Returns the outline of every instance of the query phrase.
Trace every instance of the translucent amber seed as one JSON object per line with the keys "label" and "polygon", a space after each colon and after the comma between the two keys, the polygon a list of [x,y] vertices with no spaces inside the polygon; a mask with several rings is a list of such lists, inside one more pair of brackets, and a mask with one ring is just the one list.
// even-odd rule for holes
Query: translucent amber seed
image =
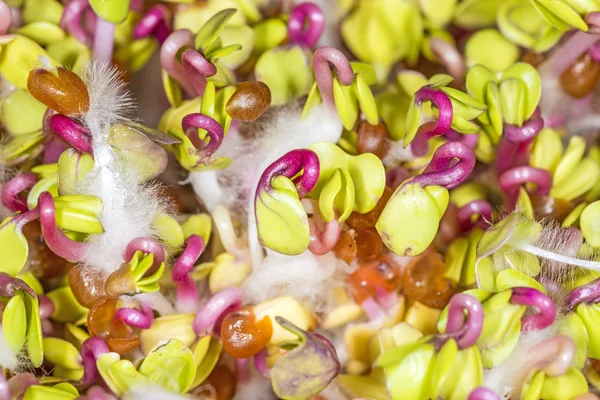
{"label": "translucent amber seed", "polygon": [[34,69],[29,73],[27,85],[28,90],[32,96],[45,105],[58,113],[68,116],[78,115],[88,111],[90,104],[89,95],[86,86],[79,76],[73,72],[57,66],[56,73],[42,68]]}
{"label": "translucent amber seed", "polygon": [[356,212],[352,212],[346,222],[349,226],[357,231],[363,231],[370,228],[374,228],[376,223],[380,216],[383,210],[390,198],[393,192],[392,190],[386,187],[382,196],[373,210],[365,214],[361,214]]}
{"label": "translucent amber seed", "polygon": [[356,146],[358,154],[369,153],[373,153],[382,160],[388,153],[391,146],[391,141],[389,133],[385,124],[381,122],[377,125],[372,125],[365,121],[363,121],[359,124],[358,133]]}
{"label": "translucent amber seed", "polygon": [[267,85],[259,81],[254,81],[250,82],[243,82],[238,85],[237,89],[227,103],[226,108],[226,112],[233,118],[246,122],[250,122],[255,120],[261,116],[270,105],[271,101],[271,95],[270,90]]}
{"label": "translucent amber seed", "polygon": [[361,304],[367,299],[376,295],[378,287],[388,292],[392,292],[398,289],[401,283],[402,279],[398,265],[394,262],[389,254],[388,254],[362,265],[353,273],[349,276],[347,280],[350,293],[356,303]]}
{"label": "translucent amber seed", "polygon": [[357,244],[355,240],[349,232],[345,230],[341,232],[340,237],[333,250],[336,256],[344,261],[349,264],[356,258],[357,254]]}
{"label": "translucent amber seed", "polygon": [[272,324],[269,317],[265,317],[259,321],[256,321],[256,317],[250,308],[244,307],[227,315],[224,319],[221,328],[221,336],[224,350],[231,356],[235,358],[248,358],[256,354],[266,346],[272,335]]}
{"label": "translucent amber seed", "polygon": [[218,365],[213,370],[204,383],[205,384],[210,384],[216,391],[216,400],[229,400],[233,398],[236,390],[236,378],[234,374],[230,369],[223,365]]}
{"label": "translucent amber seed", "polygon": [[530,196],[535,215],[540,219],[547,218],[555,219],[559,222],[562,222],[574,208],[575,204],[567,200],[553,198],[549,196],[540,196],[532,193]]}
{"label": "translucent amber seed", "polygon": [[98,273],[83,265],[79,264],[69,270],[68,275],[68,282],[75,297],[78,302],[85,307],[90,307],[99,299],[106,296],[105,287],[105,278],[102,274]]}
{"label": "translucent amber seed", "polygon": [[381,238],[375,228],[370,228],[363,231],[357,231],[355,238],[357,249],[357,255],[359,262],[364,261],[370,260],[377,257],[381,254],[384,249],[384,246]]}
{"label": "translucent amber seed", "polygon": [[120,354],[124,354],[139,346],[140,342],[130,327],[121,320],[115,320],[114,316],[117,308],[118,299],[115,297],[103,297],[96,301],[90,309],[88,316],[88,329],[91,336],[99,336],[105,340],[110,350]]}
{"label": "translucent amber seed", "polygon": [[560,76],[560,82],[563,89],[571,96],[577,98],[582,98],[593,92],[594,89],[600,77],[600,64],[593,60],[591,56],[586,52],[567,70]]}
{"label": "translucent amber seed", "polygon": [[450,279],[444,277],[447,267],[441,255],[433,250],[428,250],[415,258],[407,267],[404,273],[402,284],[403,293],[410,299],[417,301],[431,308],[442,309],[447,305],[454,292],[454,285]]}

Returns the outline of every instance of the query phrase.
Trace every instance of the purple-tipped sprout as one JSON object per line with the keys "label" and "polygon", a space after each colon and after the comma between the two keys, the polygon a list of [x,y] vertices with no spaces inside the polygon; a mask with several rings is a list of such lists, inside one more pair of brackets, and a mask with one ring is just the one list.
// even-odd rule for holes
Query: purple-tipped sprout
{"label": "purple-tipped sprout", "polygon": [[150,8],[148,11],[136,25],[133,32],[133,37],[136,39],[141,39],[153,35],[158,41],[162,45],[165,41],[170,33],[168,22],[170,19],[170,12],[168,8],[161,3]]}
{"label": "purple-tipped sprout", "polygon": [[60,23],[61,28],[69,32],[78,40],[90,48],[93,44],[93,35],[85,29],[86,24],[82,24],[82,19],[84,16],[85,12],[91,9],[88,0],[72,0],[65,6]]}
{"label": "purple-tipped sprout", "polygon": [[463,231],[468,231],[475,226],[483,226],[492,219],[492,206],[487,200],[476,200],[471,202],[470,202],[460,208],[457,215],[458,221],[460,226]]}
{"label": "purple-tipped sprout", "polygon": [[294,8],[290,15],[288,23],[288,35],[290,43],[311,48],[315,46],[319,40],[325,28],[325,18],[323,12],[316,4],[310,2],[306,2],[300,4]]}
{"label": "purple-tipped sprout", "polygon": [[196,262],[205,249],[205,244],[203,239],[198,235],[193,234],[187,239],[185,248],[178,258],[172,270],[171,278],[175,282],[177,293],[177,309],[181,312],[194,312],[198,309],[199,303],[197,288],[196,283],[189,274],[192,270]]}
{"label": "purple-tipped sprout", "polygon": [[148,305],[141,303],[141,311],[133,308],[120,308],[115,312],[114,319],[117,320],[121,320],[128,325],[141,329],[149,329],[152,325],[154,321],[154,315],[152,309]]}
{"label": "purple-tipped sprout", "polygon": [[410,180],[410,183],[418,183],[422,186],[438,185],[450,189],[460,185],[466,180],[474,168],[476,160],[475,154],[471,148],[459,142],[447,143],[440,146],[435,152],[429,164],[426,168],[423,173]]}
{"label": "purple-tipped sprout", "polygon": [[29,211],[26,200],[20,197],[20,193],[30,190],[38,181],[38,179],[36,175],[32,173],[23,173],[17,175],[4,184],[1,197],[3,206],[14,212],[25,212]]}
{"label": "purple-tipped sprout", "polygon": [[100,356],[110,351],[106,343],[99,337],[91,337],[84,341],[81,348],[81,356],[84,373],[81,384],[86,385],[93,384],[99,376],[99,374],[96,363]]}
{"label": "purple-tipped sprout", "polygon": [[528,166],[522,166],[509,169],[502,174],[499,179],[499,186],[507,194],[508,206],[512,209],[515,207],[520,187],[524,184],[528,183],[532,183],[536,185],[537,193],[542,196],[547,196],[550,191],[552,183],[552,175],[547,170]]}
{"label": "purple-tipped sprout", "polygon": [[55,114],[48,118],[48,127],[54,134],[66,142],[71,146],[81,152],[89,154],[92,154],[92,145],[90,133],[87,129],[73,119],[60,114]]}
{"label": "purple-tipped sprout", "polygon": [[266,349],[263,349],[257,353],[254,357],[254,365],[256,369],[263,377],[268,378],[270,375],[270,369],[267,363],[267,354]]}
{"label": "purple-tipped sprout", "polygon": [[310,192],[315,186],[318,180],[320,172],[320,166],[318,157],[313,151],[306,149],[297,149],[289,152],[284,155],[267,167],[261,176],[256,189],[256,198],[258,198],[262,189],[268,192],[272,191],[271,184],[272,180],[278,176],[284,176],[291,179],[302,171],[302,175],[294,180],[299,197],[302,198]]}
{"label": "purple-tipped sprout", "polygon": [[152,270],[160,265],[164,261],[166,257],[164,247],[154,239],[146,237],[139,237],[131,240],[123,253],[123,259],[127,262],[131,261],[135,253],[139,250],[146,254],[153,254],[154,258],[153,266],[149,269]]}
{"label": "purple-tipped sprout", "polygon": [[600,278],[599,278],[591,282],[573,289],[569,294],[568,299],[568,308],[572,310],[578,305],[582,303],[596,303],[600,301]]}
{"label": "purple-tipped sprout", "polygon": [[449,74],[453,77],[454,81],[459,85],[463,83],[466,67],[463,55],[458,51],[456,47],[452,45],[445,40],[433,37],[429,40],[430,50],[440,62],[441,64],[445,66]]}
{"label": "purple-tipped sprout", "polygon": [[470,394],[468,398],[468,400],[501,400],[499,395],[491,389],[481,386],[473,390]]}
{"label": "purple-tipped sprout", "polygon": [[318,229],[313,219],[309,219],[310,235],[309,250],[316,255],[323,255],[332,250],[339,240],[339,239],[343,224],[339,223],[336,219],[326,223],[324,228],[322,231]]}
{"label": "purple-tipped sprout", "polygon": [[[200,113],[192,113],[185,116],[182,121],[182,130],[198,150],[197,154],[202,158],[200,162],[209,163],[210,158],[219,148],[224,138],[224,132],[222,127],[215,119]],[[198,129],[203,129],[207,131],[208,143],[199,138]]]}
{"label": "purple-tipped sprout", "polygon": [[526,316],[522,319],[521,326],[521,331],[526,332],[535,331],[543,329],[551,325],[556,320],[556,307],[552,300],[547,296],[541,292],[533,288],[527,287],[516,287],[512,289],[511,303],[533,307],[537,310],[536,314]]}
{"label": "purple-tipped sprout", "polygon": [[[475,297],[462,293],[453,296],[450,301],[449,306],[448,318],[446,328],[446,336],[454,337],[460,349],[464,349],[473,345],[478,339],[483,327],[483,323],[484,315],[481,303]],[[467,311],[467,317],[465,321],[464,311]]]}
{"label": "purple-tipped sprout", "polygon": [[48,192],[44,192],[39,196],[38,205],[40,212],[40,220],[42,232],[45,241],[49,248],[57,255],[65,259],[72,261],[82,261],[87,247],[86,243],[74,241],[65,235],[56,224],[56,213],[54,201],[52,195]]}
{"label": "purple-tipped sprout", "polygon": [[333,91],[333,75],[331,69],[331,65],[335,70],[340,83],[345,86],[351,85],[354,79],[354,75],[350,63],[345,55],[339,50],[333,47],[320,47],[315,51],[313,59],[313,69],[316,82],[324,102],[330,106],[335,107]]}
{"label": "purple-tipped sprout", "polygon": [[521,398],[520,393],[525,381],[530,378],[534,371],[541,370],[548,375],[554,377],[560,376],[567,372],[573,360],[575,352],[575,345],[572,339],[567,336],[556,336],[540,343],[528,349],[526,353],[526,360],[523,364],[521,370],[514,374],[518,381],[511,385],[514,389],[513,394],[514,398]]}
{"label": "purple-tipped sprout", "polygon": [[193,325],[194,332],[199,336],[208,333],[218,337],[220,334],[220,330],[223,319],[231,312],[235,311],[241,307],[243,294],[240,288],[234,287],[228,287],[213,295],[208,301],[197,313]]}
{"label": "purple-tipped sprout", "polygon": [[[40,384],[37,378],[33,373],[20,373],[13,376],[7,381],[6,380],[4,384],[0,383],[0,399],[5,400],[3,399],[9,400],[17,398],[23,398],[21,397],[29,387]],[[3,390],[2,386],[6,386],[8,388],[9,396],[5,398],[1,396],[3,396],[4,388]],[[1,371],[0,374],[0,381],[4,375]]]}
{"label": "purple-tipped sprout", "polygon": [[93,59],[99,61],[109,64],[111,64],[113,55],[115,33],[116,25],[99,17],[96,20],[93,49]]}
{"label": "purple-tipped sprout", "polygon": [[536,108],[531,118],[520,127],[505,123],[503,127],[503,138],[512,143],[516,143],[531,142],[544,126],[544,121],[541,117],[541,113],[539,108]]}
{"label": "purple-tipped sprout", "polygon": [[433,138],[447,133],[451,127],[453,116],[453,108],[452,103],[448,95],[441,90],[433,88],[425,85],[414,94],[415,107],[421,107],[424,101],[430,101],[438,110],[438,117],[436,121],[430,121],[420,126],[418,131],[415,137],[411,143],[411,149],[414,155],[419,157],[427,155],[429,150],[428,141]]}
{"label": "purple-tipped sprout", "polygon": [[28,293],[33,297],[37,297],[37,296],[31,287],[25,282],[19,278],[13,277],[6,273],[0,271],[0,297],[8,298],[12,297],[16,294],[15,290],[20,290],[24,291]]}

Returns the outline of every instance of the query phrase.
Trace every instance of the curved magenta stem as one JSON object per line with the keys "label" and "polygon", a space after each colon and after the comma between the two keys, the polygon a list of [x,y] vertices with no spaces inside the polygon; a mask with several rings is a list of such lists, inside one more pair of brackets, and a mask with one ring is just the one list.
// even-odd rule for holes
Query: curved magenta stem
{"label": "curved magenta stem", "polygon": [[194,87],[180,61],[182,53],[187,49],[195,49],[195,38],[191,31],[184,29],[172,32],[163,43],[160,53],[160,61],[161,65],[166,72],[178,82],[188,95],[195,96],[196,92]]}
{"label": "curved magenta stem", "polygon": [[324,228],[321,232],[317,227],[313,219],[309,218],[310,236],[310,240],[308,249],[315,255],[324,255],[333,249],[339,240],[343,224],[339,223],[336,219],[326,223]]}
{"label": "curved magenta stem", "polygon": [[318,48],[314,53],[313,62],[313,70],[316,82],[324,102],[330,106],[335,106],[333,91],[333,75],[331,69],[333,65],[340,83],[345,86],[351,85],[354,79],[354,75],[350,63],[345,55],[339,50],[333,47],[326,46]]}
{"label": "curved magenta stem", "polygon": [[468,398],[468,400],[501,400],[499,395],[491,389],[481,386],[473,390],[470,394]]}
{"label": "curved magenta stem", "polygon": [[547,196],[550,191],[552,183],[552,177],[549,171],[542,169],[529,166],[523,166],[510,169],[501,174],[499,181],[499,187],[506,193],[509,207],[513,209],[515,205],[521,185],[528,183],[532,183],[536,185],[538,194],[542,196]]}
{"label": "curved magenta stem", "polygon": [[172,271],[171,278],[175,281],[182,281],[186,279],[193,268],[196,262],[205,249],[205,243],[202,237],[196,234],[192,234],[186,241],[185,248],[178,257]]}
{"label": "curved magenta stem", "polygon": [[459,142],[453,142],[441,145],[435,152],[429,164],[421,174],[409,181],[412,183],[418,183],[422,186],[438,185],[450,189],[460,185],[468,178],[474,167],[476,162],[475,154],[471,148]]}
{"label": "curved magenta stem", "polygon": [[133,37],[136,39],[141,39],[153,35],[161,45],[165,42],[170,33],[168,22],[170,18],[170,12],[168,8],[161,4],[157,4],[149,9],[148,11],[136,25],[133,32]]}
{"label": "curved magenta stem", "polygon": [[228,287],[213,295],[204,306],[200,309],[196,315],[193,325],[194,332],[198,335],[202,335],[208,333],[216,336],[220,336],[220,325],[227,314],[236,310],[242,306],[242,302],[243,292],[237,287]]}
{"label": "curved magenta stem", "polygon": [[215,75],[217,71],[215,66],[200,53],[194,49],[186,49],[181,56],[181,63],[185,72],[186,72],[188,78],[194,88],[195,94],[200,97],[203,95],[206,85],[206,78]]}
{"label": "curved magenta stem", "polygon": [[12,12],[10,8],[4,1],[0,1],[0,35],[6,35],[11,27],[13,20]]}
{"label": "curved magenta stem", "polygon": [[522,325],[521,330],[524,332],[539,330],[543,329],[551,325],[556,320],[556,309],[555,305],[551,299],[541,292],[533,288],[527,287],[516,287],[512,289],[511,303],[533,307],[538,311],[536,314],[526,316],[522,320]]}
{"label": "curved magenta stem", "polygon": [[32,173],[22,173],[17,175],[3,185],[1,197],[2,203],[5,207],[14,212],[25,212],[29,211],[26,199],[24,199],[19,196],[22,192],[30,190],[38,181],[38,179],[36,175]]}
{"label": "curved magenta stem", "polygon": [[40,295],[39,297],[38,295],[40,314],[40,318],[43,320],[48,319],[53,314],[55,310],[55,306],[53,302],[50,298],[45,295]]}
{"label": "curved magenta stem", "polygon": [[72,240],[65,235],[56,224],[55,213],[55,205],[52,195],[48,192],[43,192],[39,197],[38,201],[40,213],[40,222],[44,239],[49,248],[57,255],[71,261],[83,261],[85,252],[87,247],[87,243],[77,242]]}
{"label": "curved magenta stem", "polygon": [[441,90],[432,88],[428,86],[424,86],[414,94],[415,107],[421,107],[424,101],[430,101],[438,110],[438,117],[435,122],[431,121],[427,122],[419,127],[417,134],[411,143],[411,149],[414,155],[419,157],[427,155],[429,150],[428,141],[432,138],[445,134],[450,130],[453,116],[453,107],[449,96]]}
{"label": "curved magenta stem", "polygon": [[146,254],[154,254],[154,261],[151,269],[158,266],[165,261],[166,254],[164,248],[160,243],[155,240],[151,238],[145,237],[139,237],[131,240],[128,244],[123,254],[123,259],[127,262],[131,261],[135,253],[139,250]]}
{"label": "curved magenta stem", "polygon": [[27,283],[20,279],[3,272],[0,272],[0,297],[8,298],[12,297],[16,294],[14,290],[22,290],[27,292],[33,297],[37,297],[37,296],[31,287]]}
{"label": "curved magenta stem", "polygon": [[[484,315],[481,303],[475,297],[462,293],[453,296],[450,301],[449,306],[448,319],[446,327],[446,334],[452,336],[457,334],[456,341],[459,348],[464,349],[473,345],[478,339],[483,327],[483,323]],[[465,322],[464,311],[467,311],[467,318]]]}
{"label": "curved magenta stem", "polygon": [[318,180],[320,172],[320,166],[318,157],[313,151],[306,149],[297,149],[289,152],[284,155],[267,167],[261,176],[256,189],[256,198],[258,198],[261,190],[271,191],[271,181],[278,176],[284,176],[291,179],[301,172],[301,176],[294,180],[299,197],[302,198],[308,194],[314,187]]}
{"label": "curved magenta stem", "polygon": [[540,117],[541,114],[539,108],[537,108],[532,116],[521,128],[510,124],[505,123],[503,126],[503,137],[510,142],[515,143],[521,143],[533,140],[538,133],[544,128],[544,120]]}
{"label": "curved magenta stem", "polygon": [[443,39],[432,37],[429,42],[431,51],[447,70],[457,84],[460,85],[463,83],[466,69],[464,58],[462,54],[458,50],[458,49]]}
{"label": "curved magenta stem", "polygon": [[99,377],[99,373],[96,364],[99,357],[103,354],[110,352],[110,351],[106,343],[99,337],[90,337],[83,342],[81,349],[81,356],[84,373],[81,384],[88,385],[93,383]]}
{"label": "curved magenta stem", "polygon": [[[311,48],[315,46],[319,40],[325,28],[325,17],[320,7],[311,2],[306,2],[300,4],[293,9],[290,15],[288,23],[288,36],[291,43]],[[306,29],[304,27],[306,22]]]}
{"label": "curved magenta stem", "polygon": [[48,127],[55,135],[62,139],[74,148],[83,153],[92,154],[93,151],[90,131],[74,120],[61,114],[55,114],[48,118]]}
{"label": "curved magenta stem", "polygon": [[113,63],[112,62],[114,46],[115,33],[116,25],[99,17],[96,20],[93,49],[93,59],[99,61],[109,64]]}
{"label": "curved magenta stem", "polygon": [[[482,225],[492,220],[492,214],[493,210],[491,204],[485,200],[475,200],[461,207],[458,211],[457,217],[460,226],[463,231],[467,231],[477,225]],[[474,215],[478,217],[474,221],[473,219]]]}
{"label": "curved magenta stem", "polygon": [[154,315],[152,310],[147,304],[141,303],[141,311],[133,308],[120,308],[115,312],[114,319],[117,320],[121,320],[128,325],[138,328],[143,329],[149,329],[152,325],[154,321]]}
{"label": "curved magenta stem", "polygon": [[578,305],[582,303],[596,303],[600,301],[600,278],[599,278],[591,282],[573,289],[569,294],[567,302],[569,309],[573,309]]}
{"label": "curved magenta stem", "polygon": [[82,18],[84,17],[84,13],[91,8],[89,4],[88,0],[71,0],[66,4],[61,18],[60,25],[61,28],[69,32],[78,40],[88,47],[93,46],[93,36],[87,32],[82,23]]}
{"label": "curved magenta stem", "polygon": [[[224,138],[224,132],[222,127],[215,119],[200,113],[193,113],[185,116],[182,121],[182,129],[197,149],[203,160],[208,163],[208,160],[213,153],[220,147]],[[198,137],[198,129],[206,129],[209,140],[208,144]]]}

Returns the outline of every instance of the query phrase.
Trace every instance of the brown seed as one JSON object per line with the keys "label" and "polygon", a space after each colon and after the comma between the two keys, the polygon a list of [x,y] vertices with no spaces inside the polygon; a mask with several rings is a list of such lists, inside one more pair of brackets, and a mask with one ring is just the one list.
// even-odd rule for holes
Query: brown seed
{"label": "brown seed", "polygon": [[390,198],[393,193],[393,191],[386,187],[382,196],[379,200],[374,209],[369,212],[365,214],[361,214],[356,212],[352,212],[348,219],[346,220],[346,224],[357,231],[363,231],[374,227],[382,212]]}
{"label": "brown seed", "polygon": [[362,231],[358,231],[356,234],[355,239],[357,246],[357,255],[359,262],[367,261],[380,256],[384,248],[381,238],[375,228],[369,228]]}
{"label": "brown seed", "polygon": [[105,285],[106,294],[110,296],[120,296],[126,294],[136,294],[137,289],[129,263],[122,263],[120,268],[113,272],[108,278]]}
{"label": "brown seed", "polygon": [[563,89],[571,96],[577,98],[583,98],[593,91],[600,77],[600,64],[593,60],[591,56],[587,53],[585,53],[567,70],[560,76],[560,82]]}
{"label": "brown seed", "polygon": [[58,113],[68,116],[78,115],[87,112],[89,109],[90,103],[88,91],[83,81],[73,72],[57,66],[56,73],[40,68],[32,70],[29,74],[28,78],[27,87],[31,95],[46,106]]}
{"label": "brown seed", "polygon": [[368,153],[372,153],[381,159],[385,157],[389,151],[391,144],[389,133],[383,121],[376,125],[372,125],[365,121],[362,121],[359,126],[356,146],[358,154]]}
{"label": "brown seed", "polygon": [[243,82],[238,85],[236,91],[228,101],[226,107],[226,112],[233,118],[246,122],[250,122],[255,120],[261,116],[267,109],[270,105],[271,101],[271,94],[267,85],[259,81],[254,81],[250,82]]}
{"label": "brown seed", "polygon": [[349,264],[354,260],[357,254],[357,244],[353,237],[348,231],[345,230],[341,232],[340,237],[338,241],[333,249],[335,255],[344,261]]}
{"label": "brown seed", "polygon": [[444,277],[447,267],[441,255],[433,250],[428,250],[413,259],[412,263],[408,266],[404,274],[402,284],[403,292],[409,299],[418,301],[430,307],[438,309],[443,309],[448,303],[454,292],[454,285],[450,279]]}
{"label": "brown seed", "polygon": [[68,281],[74,296],[79,303],[85,307],[90,307],[99,299],[106,296],[104,285],[105,275],[91,270],[91,269],[80,264],[70,269],[68,273]]}
{"label": "brown seed", "polygon": [[528,51],[522,55],[521,61],[522,61],[531,65],[537,68],[545,59],[546,58],[543,54],[534,52],[532,51]]}

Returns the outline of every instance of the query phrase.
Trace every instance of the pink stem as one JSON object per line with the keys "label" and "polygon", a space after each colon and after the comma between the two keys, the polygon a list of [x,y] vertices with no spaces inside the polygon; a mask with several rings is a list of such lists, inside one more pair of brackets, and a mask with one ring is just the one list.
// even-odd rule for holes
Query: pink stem
{"label": "pink stem", "polygon": [[191,31],[183,29],[175,31],[168,36],[161,47],[160,56],[160,62],[165,71],[178,82],[188,95],[195,96],[196,92],[194,87],[180,61],[181,53],[187,49],[195,49],[195,38]]}
{"label": "pink stem", "polygon": [[[449,306],[448,319],[446,327],[446,334],[451,335],[459,333],[461,335],[455,339],[459,348],[464,349],[473,345],[478,339],[483,327],[483,320],[484,316],[482,306],[478,300],[472,296],[460,293],[453,296],[450,301]],[[464,312],[467,311],[467,317],[466,322]]]}
{"label": "pink stem", "polygon": [[430,162],[423,173],[405,182],[408,183],[418,183],[422,186],[438,185],[450,189],[460,185],[468,178],[474,167],[476,162],[476,157],[471,148],[459,142],[442,144],[435,152]]}
{"label": "pink stem", "polygon": [[[200,113],[192,113],[185,116],[182,121],[182,129],[198,150],[198,152],[206,162],[218,149],[221,145],[224,138],[224,132],[222,127],[215,119]],[[209,140],[208,144],[199,138],[198,129],[202,129],[206,130]]]}
{"label": "pink stem", "polygon": [[319,91],[325,103],[333,107],[335,106],[333,91],[333,77],[330,64],[335,68],[337,76],[341,84],[345,86],[351,85],[354,79],[354,75],[350,63],[344,54],[339,50],[333,47],[320,47],[315,51],[313,59],[313,70]]}
{"label": "pink stem", "polygon": [[123,259],[127,262],[131,261],[135,253],[139,250],[146,254],[152,253],[154,256],[154,260],[152,268],[159,266],[165,259],[165,251],[163,246],[155,240],[151,238],[143,237],[138,237],[130,241],[123,253]]}
{"label": "pink stem", "polygon": [[[324,30],[325,26],[325,18],[323,13],[319,6],[310,2],[306,2],[300,4],[294,8],[290,15],[288,23],[288,36],[291,43],[311,48],[316,45]],[[306,30],[304,27],[305,21],[307,24]]]}
{"label": "pink stem", "polygon": [[99,377],[99,373],[96,364],[97,361],[100,356],[110,351],[106,343],[99,337],[91,337],[84,341],[81,348],[81,356],[84,373],[82,380],[82,385],[88,385],[94,382]]}
{"label": "pink stem", "polygon": [[532,315],[528,315],[522,319],[522,324],[521,331],[526,332],[543,329],[553,324],[556,318],[556,307],[550,298],[538,290],[528,287],[516,287],[512,289],[511,303],[521,305],[525,305],[536,309],[537,313]]}
{"label": "pink stem", "polygon": [[88,0],[72,0],[65,6],[60,23],[61,28],[68,31],[78,40],[90,48],[93,44],[93,36],[86,31],[81,21],[86,10],[90,10],[90,6]]}
{"label": "pink stem", "polygon": [[254,364],[256,369],[263,377],[268,378],[270,375],[270,368],[268,367],[266,349],[263,349],[257,353],[254,357]]}
{"label": "pink stem", "polygon": [[469,396],[467,400],[501,400],[499,395],[492,390],[488,388],[481,386],[472,391]]}
{"label": "pink stem", "polygon": [[544,121],[541,117],[541,111],[537,108],[532,116],[523,126],[519,127],[505,123],[503,129],[503,138],[513,143],[531,142],[544,126]]}
{"label": "pink stem", "polygon": [[453,106],[448,95],[441,90],[432,88],[428,86],[424,86],[414,94],[415,107],[421,107],[424,101],[430,101],[438,110],[438,117],[436,121],[430,121],[420,126],[415,138],[411,143],[411,149],[414,155],[419,156],[426,156],[429,150],[428,141],[432,138],[445,134],[450,130],[453,117]]}
{"label": "pink stem", "polygon": [[113,51],[114,45],[115,25],[112,23],[102,19],[103,18],[98,17],[96,23],[94,40],[93,55],[94,60],[104,62],[108,64],[112,64]]}
{"label": "pink stem", "polygon": [[26,201],[18,195],[22,192],[30,190],[38,181],[38,179],[36,175],[32,173],[23,173],[18,175],[17,175],[4,184],[1,197],[2,199],[2,203],[5,207],[14,212],[26,212],[29,210]]}
{"label": "pink stem", "polygon": [[[600,39],[600,34],[591,34],[581,31],[577,31],[559,47],[551,53],[551,54],[538,69],[541,75],[548,78],[557,77],[567,70],[578,58]],[[591,12],[588,16],[591,14],[597,14]]]}
{"label": "pink stem", "polygon": [[181,56],[181,63],[192,85],[197,96],[202,97],[206,86],[206,78],[215,75],[217,71],[215,66],[200,53],[194,49],[186,49]]}
{"label": "pink stem", "polygon": [[69,147],[64,141],[55,136],[47,137],[43,155],[42,164],[50,164],[57,163],[59,158],[63,151]]}
{"label": "pink stem", "polygon": [[[475,200],[465,205],[458,210],[457,218],[460,226],[463,231],[468,231],[476,225],[481,225],[491,221],[492,217],[492,206],[485,200]],[[478,217],[474,222],[472,218],[476,215]]]}
{"label": "pink stem", "polygon": [[260,192],[262,190],[268,191],[272,190],[271,185],[272,180],[278,176],[284,176],[291,179],[302,171],[302,176],[295,180],[297,190],[300,198],[302,198],[310,192],[314,187],[318,180],[320,172],[320,166],[318,157],[313,151],[305,149],[298,149],[290,151],[267,167],[261,176],[256,191],[256,198],[259,198]]}
{"label": "pink stem", "polygon": [[332,250],[337,243],[339,239],[343,224],[341,224],[335,219],[325,224],[323,231],[320,231],[317,227],[313,219],[309,219],[310,233],[310,237],[309,250],[314,254],[319,255],[323,255]]}
{"label": "pink stem", "polygon": [[14,399],[19,399],[21,398],[30,386],[39,385],[39,381],[35,375],[31,373],[25,372],[27,373],[20,373],[13,376],[7,382],[10,394],[7,400]]}
{"label": "pink stem", "polygon": [[185,248],[178,258],[173,268],[171,276],[172,280],[177,281],[181,281],[185,279],[194,267],[195,262],[196,262],[205,249],[205,244],[203,238],[197,234],[193,234],[187,239]]}
{"label": "pink stem", "polygon": [[0,1],[0,35],[6,35],[11,27],[13,20],[12,12],[10,8],[4,1]]}
{"label": "pink stem", "polygon": [[370,297],[361,303],[361,307],[365,313],[368,317],[370,321],[381,321],[388,317],[384,309],[371,297]]}
{"label": "pink stem", "polygon": [[50,318],[53,313],[54,313],[55,309],[55,307],[53,301],[48,297],[44,295],[39,295],[41,296],[37,296],[39,301],[40,317],[42,320]]}
{"label": "pink stem", "polygon": [[202,335],[208,333],[216,336],[220,336],[220,326],[224,317],[229,313],[240,308],[242,304],[243,291],[236,287],[228,287],[213,295],[204,306],[200,309],[196,315],[193,325],[194,332],[198,335]]}
{"label": "pink stem", "polygon": [[575,346],[573,340],[566,336],[555,336],[536,345],[529,349],[524,356],[527,359],[517,376],[517,382],[513,385],[514,389],[513,397],[520,398],[521,391],[525,382],[530,378],[535,371],[542,370],[548,375],[554,377],[562,375],[567,371],[573,361],[575,350]]}
{"label": "pink stem", "polygon": [[496,169],[499,175],[500,174],[511,168],[526,165],[530,153],[529,151],[532,140],[523,141],[518,143],[514,143],[507,140],[506,138],[502,137],[497,147],[496,156]]}
{"label": "pink stem", "polygon": [[236,358],[235,360],[236,370],[236,374],[237,382],[243,384],[248,383],[251,377],[251,372],[249,368],[249,364],[250,358]]}
{"label": "pink stem", "polygon": [[120,308],[115,312],[114,319],[117,320],[123,320],[127,324],[134,327],[142,329],[149,329],[152,325],[154,321],[154,316],[151,308],[147,305],[142,303],[141,306],[141,311],[133,308]]}
{"label": "pink stem", "polygon": [[44,239],[49,248],[57,255],[68,260],[75,261],[83,261],[87,245],[86,243],[77,242],[72,240],[65,235],[56,224],[55,215],[55,207],[52,195],[48,192],[43,192],[39,197],[38,203],[39,203],[41,226]]}
{"label": "pink stem", "polygon": [[170,18],[170,12],[168,8],[161,4],[159,4],[152,7],[142,18],[137,24],[134,29],[133,36],[136,39],[140,39],[152,35],[154,35],[158,42],[162,45],[169,35],[169,27],[167,22]]}
{"label": "pink stem", "polygon": [[456,84],[460,86],[463,82],[466,69],[464,58],[460,52],[456,48],[446,41],[439,38],[432,37],[430,40],[430,49],[435,56],[440,60],[441,64],[445,66],[448,72],[453,78]]}
{"label": "pink stem", "polygon": [[552,183],[552,175],[546,170],[528,166],[523,166],[510,169],[502,174],[499,179],[499,186],[507,195],[509,208],[513,209],[515,206],[520,186],[526,183],[534,183],[537,187],[537,192],[542,196],[548,196]]}

